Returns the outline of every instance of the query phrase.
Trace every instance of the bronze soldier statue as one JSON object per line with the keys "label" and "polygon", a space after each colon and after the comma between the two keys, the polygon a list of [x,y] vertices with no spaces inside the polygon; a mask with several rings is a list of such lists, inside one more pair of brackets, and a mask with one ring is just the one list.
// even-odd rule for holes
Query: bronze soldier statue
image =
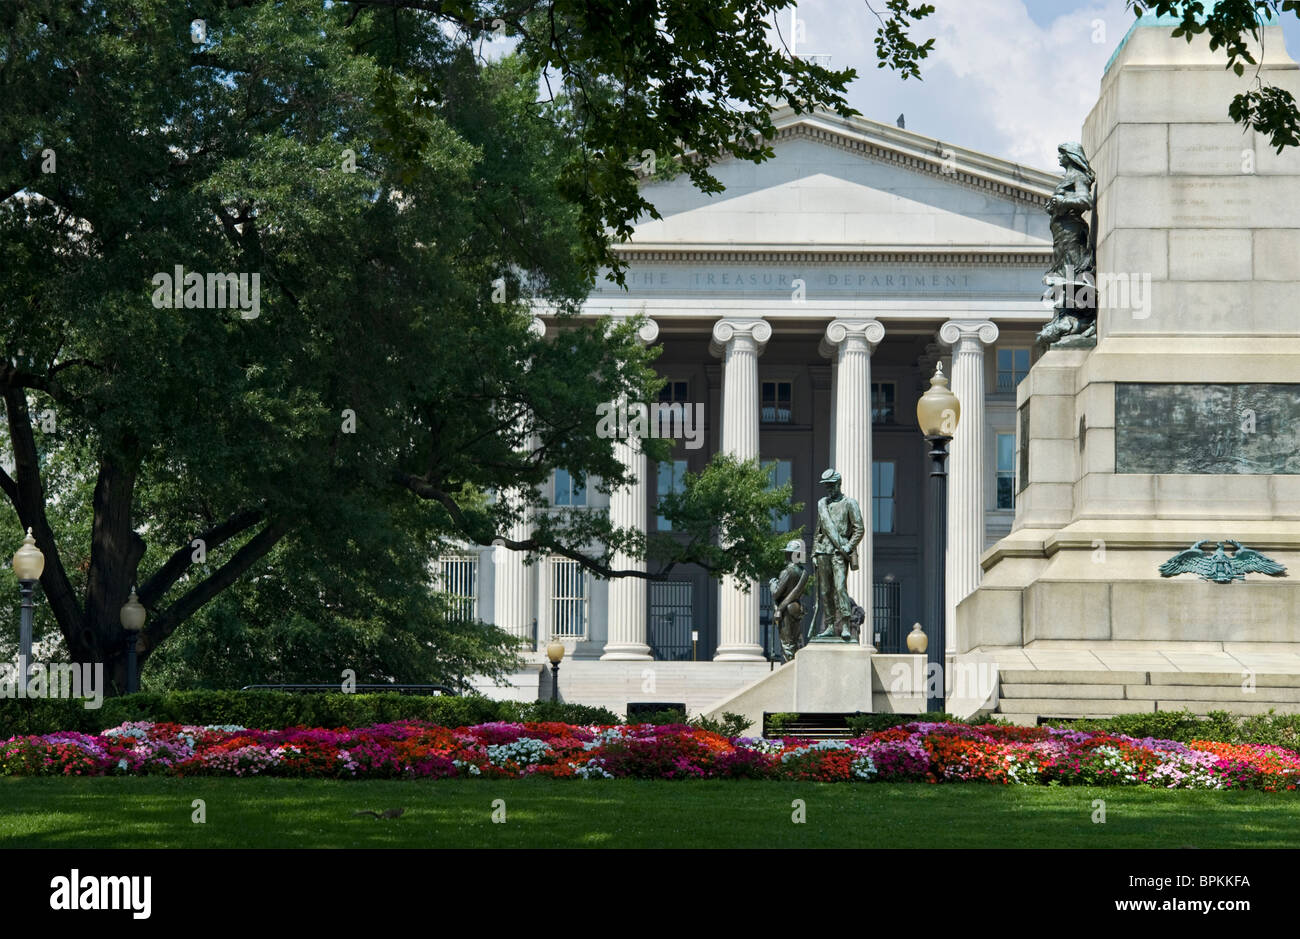
{"label": "bronze soldier statue", "polygon": [[773,620],[777,625],[784,661],[791,661],[801,645],[804,609],[802,600],[809,580],[808,572],[803,562],[805,546],[801,540],[795,539],[788,542],[785,548],[787,564],[779,576],[768,581],[773,609]]}
{"label": "bronze soldier statue", "polygon": [[856,500],[844,495],[841,490],[841,476],[835,469],[826,469],[819,482],[827,488],[827,495],[818,501],[817,520],[813,542],[817,603],[824,616],[825,627],[813,639],[855,639],[858,625],[853,616],[856,604],[847,592],[847,571],[858,569],[857,547],[865,535],[862,513]]}

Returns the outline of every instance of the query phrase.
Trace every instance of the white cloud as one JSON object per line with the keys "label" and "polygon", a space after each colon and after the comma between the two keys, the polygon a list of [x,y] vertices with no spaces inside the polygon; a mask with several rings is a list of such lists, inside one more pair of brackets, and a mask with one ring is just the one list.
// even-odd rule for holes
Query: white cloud
{"label": "white cloud", "polygon": [[935,15],[935,49],[928,60],[934,73],[949,72],[961,89],[966,105],[984,117],[1004,143],[999,156],[1036,166],[1055,167],[1055,150],[1062,141],[1079,139],[1084,118],[1095,103],[1104,65],[1134,19],[1120,0],[1088,5],[1058,17],[1045,28],[1034,23],[1021,0],[982,0],[978,3],[938,3]]}
{"label": "white cloud", "polygon": [[[916,42],[934,36],[935,48],[921,64],[923,82],[900,80],[894,72],[877,68],[874,39],[879,23],[862,0],[801,0],[799,14],[806,22],[805,51],[830,53],[833,68],[856,67],[859,77],[850,87],[849,103],[869,117],[892,122],[898,113],[905,112],[909,129],[1039,168],[1055,170],[1057,145],[1080,138],[1083,120],[1095,102],[1104,65],[1135,18],[1122,0],[1087,0],[1039,26],[1021,0],[935,0],[936,11],[912,32]],[[1105,24],[1100,42],[1093,42],[1098,18]]]}

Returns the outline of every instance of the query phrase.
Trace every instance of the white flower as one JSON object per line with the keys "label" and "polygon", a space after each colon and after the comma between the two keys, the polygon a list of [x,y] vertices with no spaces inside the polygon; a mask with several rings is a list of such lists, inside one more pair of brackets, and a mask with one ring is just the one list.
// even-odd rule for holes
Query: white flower
{"label": "white flower", "polygon": [[877,773],[877,768],[870,756],[864,754],[853,761],[850,767],[851,775],[856,778],[861,779],[868,780],[874,777]]}
{"label": "white flower", "polygon": [[569,762],[569,766],[575,770],[575,775],[583,779],[598,778],[604,778],[611,779],[615,777],[612,774],[606,771],[594,757],[586,764],[581,766]]}

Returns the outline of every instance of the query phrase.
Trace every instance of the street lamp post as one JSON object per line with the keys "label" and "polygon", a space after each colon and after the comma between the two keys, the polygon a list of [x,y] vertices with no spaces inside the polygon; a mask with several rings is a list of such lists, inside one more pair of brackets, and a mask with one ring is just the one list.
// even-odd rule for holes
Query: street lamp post
{"label": "street lamp post", "polygon": [[558,642],[553,642],[547,645],[547,656],[551,664],[552,674],[552,684],[551,699],[553,703],[559,701],[558,688],[558,673],[560,665],[565,653],[565,648],[563,644]]}
{"label": "street lamp post", "polygon": [[21,598],[19,667],[19,677],[25,688],[32,653],[34,606],[32,599],[35,585],[43,573],[44,555],[36,546],[30,526],[23,543],[13,557],[13,569],[19,581]]}
{"label": "street lamp post", "polygon": [[939,362],[929,388],[917,403],[918,423],[930,448],[929,455],[931,460],[930,483],[932,511],[930,515],[930,543],[936,550],[937,563],[933,565],[931,590],[934,621],[927,651],[927,711],[940,712],[946,709],[946,598],[945,593],[947,536],[947,469],[948,447],[960,418],[960,402],[949,388]]}
{"label": "street lamp post", "polygon": [[127,693],[134,693],[138,690],[137,640],[146,618],[146,609],[138,600],[134,587],[127,601],[120,610],[120,620],[127,636]]}

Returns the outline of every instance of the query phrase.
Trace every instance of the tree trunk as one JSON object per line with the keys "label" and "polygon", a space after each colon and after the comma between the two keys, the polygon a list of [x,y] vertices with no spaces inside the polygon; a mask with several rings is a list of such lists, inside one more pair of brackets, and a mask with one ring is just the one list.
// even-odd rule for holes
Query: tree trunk
{"label": "tree trunk", "polygon": [[131,513],[136,475],[134,467],[127,469],[108,455],[101,457],[99,474],[93,498],[93,525],[91,539],[91,553],[81,630],[84,645],[84,655],[73,649],[73,659],[80,661],[104,662],[108,694],[125,692],[125,634],[120,621],[120,610],[127,601],[136,577],[138,564],[145,550],[145,541],[133,531]]}

